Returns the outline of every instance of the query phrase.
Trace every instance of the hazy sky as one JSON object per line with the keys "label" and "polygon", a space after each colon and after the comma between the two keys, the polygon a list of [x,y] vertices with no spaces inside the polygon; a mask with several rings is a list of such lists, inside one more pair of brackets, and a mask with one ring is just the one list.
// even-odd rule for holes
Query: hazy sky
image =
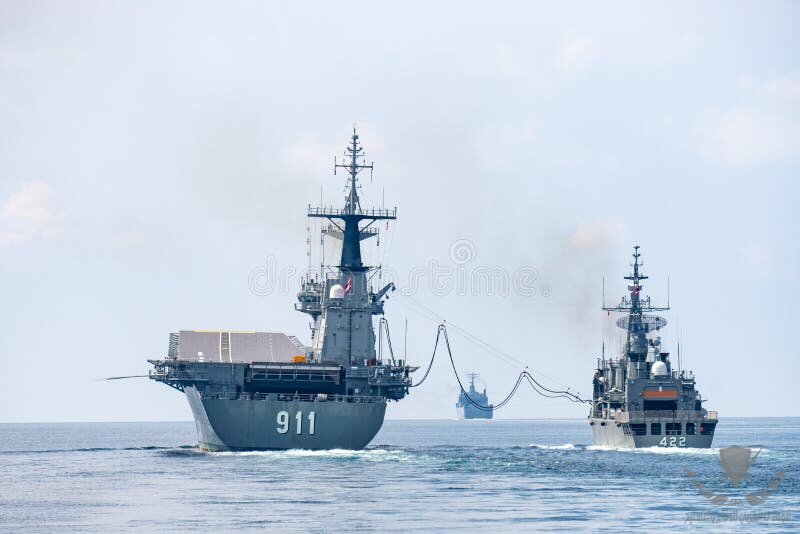
{"label": "hazy sky", "polygon": [[[798,215],[800,156],[800,6],[795,2],[685,3],[657,9],[636,3],[435,3],[102,2],[3,1],[0,12],[0,422],[191,419],[184,396],[146,379],[98,383],[100,377],[147,372],[146,359],[165,355],[169,332],[181,329],[282,330],[309,342],[308,317],[293,311],[297,279],[264,295],[251,289],[251,274],[263,266],[302,270],[306,264],[306,205],[314,203],[341,204],[344,179],[331,173],[334,153],[340,155],[355,122],[376,175],[363,181],[364,204],[398,205],[399,220],[382,237],[380,248],[366,253],[392,267],[399,286],[407,287],[416,273],[449,268],[452,291],[437,291],[425,277],[409,299],[396,294],[386,305],[396,351],[402,352],[403,322],[408,317],[408,360],[422,366],[430,356],[437,323],[414,305],[415,300],[549,378],[587,395],[605,331],[610,355],[618,349],[600,298],[603,276],[609,304],[622,294],[632,244],[640,243],[649,280],[644,291],[664,303],[669,276],[673,309],[665,342],[674,351],[679,325],[684,363],[695,371],[708,407],[725,415],[800,415],[795,398],[800,354],[793,333],[797,316]],[[443,357],[427,383],[387,411],[390,418],[453,418],[458,388]],[[511,386],[520,367],[451,331],[451,338],[460,370],[481,372],[495,401]],[[585,417],[586,408],[525,392],[497,417]],[[489,271],[513,276],[535,270],[534,295],[457,289],[456,281]]]}

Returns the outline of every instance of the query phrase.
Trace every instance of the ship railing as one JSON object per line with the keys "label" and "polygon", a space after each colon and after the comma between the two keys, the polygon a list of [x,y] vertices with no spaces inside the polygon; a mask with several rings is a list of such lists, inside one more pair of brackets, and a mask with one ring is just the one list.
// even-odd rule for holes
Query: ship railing
{"label": "ship railing", "polygon": [[352,367],[347,370],[347,378],[367,378],[370,385],[380,386],[383,385],[405,385],[411,381],[406,377],[402,371],[398,370],[393,371],[391,367],[380,362],[376,365],[370,365],[366,366]]}
{"label": "ship railing", "polygon": [[387,376],[383,377],[370,378],[367,383],[374,386],[382,386],[386,387],[395,386],[407,386],[411,384],[411,379],[403,376]]}
{"label": "ship railing", "polygon": [[358,210],[357,212],[352,213],[340,208],[327,207],[313,207],[309,206],[308,211],[308,215],[332,217],[336,217],[344,215],[355,215],[364,216],[369,218],[373,217],[378,218],[396,217],[396,208],[390,210],[382,208]]}
{"label": "ship railing", "polygon": [[295,381],[318,382],[328,382],[336,384],[340,383],[340,367],[334,366],[311,366],[299,364],[293,364],[289,365],[252,363],[249,369],[249,375],[252,380],[265,381]]}
{"label": "ship railing", "polygon": [[347,369],[347,377],[369,378],[382,376],[390,374],[386,371],[387,367],[380,361],[376,363],[374,362],[370,364],[362,366],[354,366]]}
{"label": "ship railing", "polygon": [[628,422],[631,420],[638,420],[648,418],[675,419],[695,419],[699,420],[706,419],[716,419],[716,412],[707,412],[704,410],[647,410],[643,411],[617,412],[615,419],[618,422]]}
{"label": "ship railing", "polygon": [[209,377],[208,373],[201,373],[180,371],[156,370],[151,370],[149,373],[149,378],[160,381],[173,381],[177,382],[184,381],[208,381]]}
{"label": "ship railing", "polygon": [[376,404],[385,403],[386,400],[384,396],[351,395],[325,394],[318,394],[264,393],[252,392],[254,393],[241,393],[237,394],[221,393],[206,393],[201,396],[205,399],[238,400],[273,401],[288,402],[294,401],[313,402],[336,402],[360,404]]}
{"label": "ship railing", "polygon": [[671,373],[672,378],[690,381],[693,381],[695,378],[691,371],[681,370],[672,370]]}
{"label": "ship railing", "polygon": [[321,306],[319,305],[319,301],[312,304],[307,302],[297,303],[293,304],[296,311],[321,311]]}

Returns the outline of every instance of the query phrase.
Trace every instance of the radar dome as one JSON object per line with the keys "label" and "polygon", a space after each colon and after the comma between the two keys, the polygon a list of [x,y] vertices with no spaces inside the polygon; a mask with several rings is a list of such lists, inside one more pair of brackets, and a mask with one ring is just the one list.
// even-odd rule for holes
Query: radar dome
{"label": "radar dome", "polygon": [[668,372],[667,367],[665,363],[661,361],[657,361],[652,364],[651,370],[651,374],[654,376],[667,376]]}
{"label": "radar dome", "polygon": [[329,298],[334,299],[340,299],[344,298],[344,287],[339,284],[334,284],[330,289]]}

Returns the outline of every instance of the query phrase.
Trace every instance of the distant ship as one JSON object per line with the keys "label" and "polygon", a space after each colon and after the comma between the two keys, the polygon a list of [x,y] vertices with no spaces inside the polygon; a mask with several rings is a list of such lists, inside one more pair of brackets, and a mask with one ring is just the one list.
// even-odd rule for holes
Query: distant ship
{"label": "distant ship", "polygon": [[656,447],[683,447],[706,448],[711,446],[718,419],[717,412],[704,409],[704,401],[696,388],[693,373],[673,368],[668,352],[664,352],[657,332],[667,324],[666,319],[651,313],[670,309],[652,306],[649,297],[643,297],[641,281],[648,278],[640,273],[639,246],[634,246],[632,274],[627,276],[629,296],[623,297],[617,306],[602,308],[608,312],[618,312],[626,314],[615,323],[628,333],[619,358],[599,359],[593,382],[593,399],[589,420],[596,445],[625,448]]}
{"label": "distant ship", "polygon": [[[184,331],[171,334],[166,358],[148,361],[154,366],[149,377],[185,393],[194,416],[200,448],[209,450],[300,449],[361,449],[370,442],[382,426],[388,400],[400,400],[409,392],[411,368],[393,356],[376,353],[376,334],[372,317],[384,314],[384,300],[394,287],[391,283],[376,291],[372,287],[376,268],[362,264],[361,241],[378,235],[374,222],[396,219],[396,209],[362,209],[358,193],[357,174],[373,167],[364,163],[358,135],[354,132],[346,153],[348,160],[341,164],[334,162],[334,169],[343,168],[349,175],[345,202],[342,208],[308,207],[308,217],[326,219],[331,223],[322,229],[323,237],[340,241],[342,245],[340,263],[334,266],[322,266],[322,276],[304,277],[295,309],[311,316],[312,345],[307,347],[294,337],[281,333],[213,331]],[[378,326],[389,329],[384,320]]]}
{"label": "distant ship", "polygon": [[[490,405],[488,399],[485,387],[482,393],[475,389],[475,380],[479,375],[471,372],[468,376],[470,383],[469,391],[466,392],[462,390],[456,405],[458,417],[460,419],[493,419],[493,405]],[[481,406],[480,408],[476,404]]]}

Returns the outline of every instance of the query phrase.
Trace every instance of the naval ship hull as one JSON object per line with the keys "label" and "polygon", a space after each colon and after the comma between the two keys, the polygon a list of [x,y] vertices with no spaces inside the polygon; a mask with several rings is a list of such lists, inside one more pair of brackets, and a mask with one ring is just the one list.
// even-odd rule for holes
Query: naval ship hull
{"label": "naval ship hull", "polygon": [[387,400],[382,397],[367,397],[355,398],[356,402],[349,402],[345,399],[320,401],[316,400],[292,400],[232,398],[205,398],[193,387],[186,387],[185,393],[194,416],[198,434],[198,444],[201,449],[212,451],[306,449],[311,450],[342,449],[358,450],[364,448],[375,436],[383,424]]}
{"label": "naval ship hull", "polygon": [[482,410],[475,408],[471,406],[457,406],[457,415],[459,420],[480,419],[493,419],[493,410]]}
{"label": "naval ship hull", "polygon": [[[393,356],[384,305],[395,285],[391,281],[381,288],[373,285],[382,266],[369,266],[362,263],[361,241],[380,235],[376,221],[395,221],[397,208],[363,209],[359,198],[358,173],[373,166],[367,164],[355,130],[346,152],[348,163],[335,163],[334,169],[346,169],[349,177],[344,207],[308,207],[308,218],[327,220],[330,224],[319,225],[320,239],[331,238],[341,244],[339,265],[320,264],[318,273],[311,267],[302,278],[294,309],[311,317],[311,346],[306,346],[295,337],[279,332],[248,332],[225,330],[184,330],[170,333],[166,357],[147,361],[155,367],[147,376],[185,393],[194,416],[200,448],[214,450],[363,449],[382,427],[388,399],[398,401],[409,393],[410,373],[418,369]],[[389,349],[384,359],[383,340],[385,335]],[[376,330],[375,317],[380,316]]]}
{"label": "naval ship hull", "polygon": [[646,433],[641,435],[635,434],[631,429],[631,425],[627,423],[619,423],[612,419],[590,418],[589,422],[592,428],[595,446],[614,448],[644,448],[651,447],[674,448],[710,448],[713,440],[713,431],[708,434],[699,433],[699,424],[698,433],[690,435],[683,434],[678,435],[650,434],[651,423],[661,424],[661,428],[665,428],[667,422],[673,423],[673,421],[655,420],[646,422]]}

